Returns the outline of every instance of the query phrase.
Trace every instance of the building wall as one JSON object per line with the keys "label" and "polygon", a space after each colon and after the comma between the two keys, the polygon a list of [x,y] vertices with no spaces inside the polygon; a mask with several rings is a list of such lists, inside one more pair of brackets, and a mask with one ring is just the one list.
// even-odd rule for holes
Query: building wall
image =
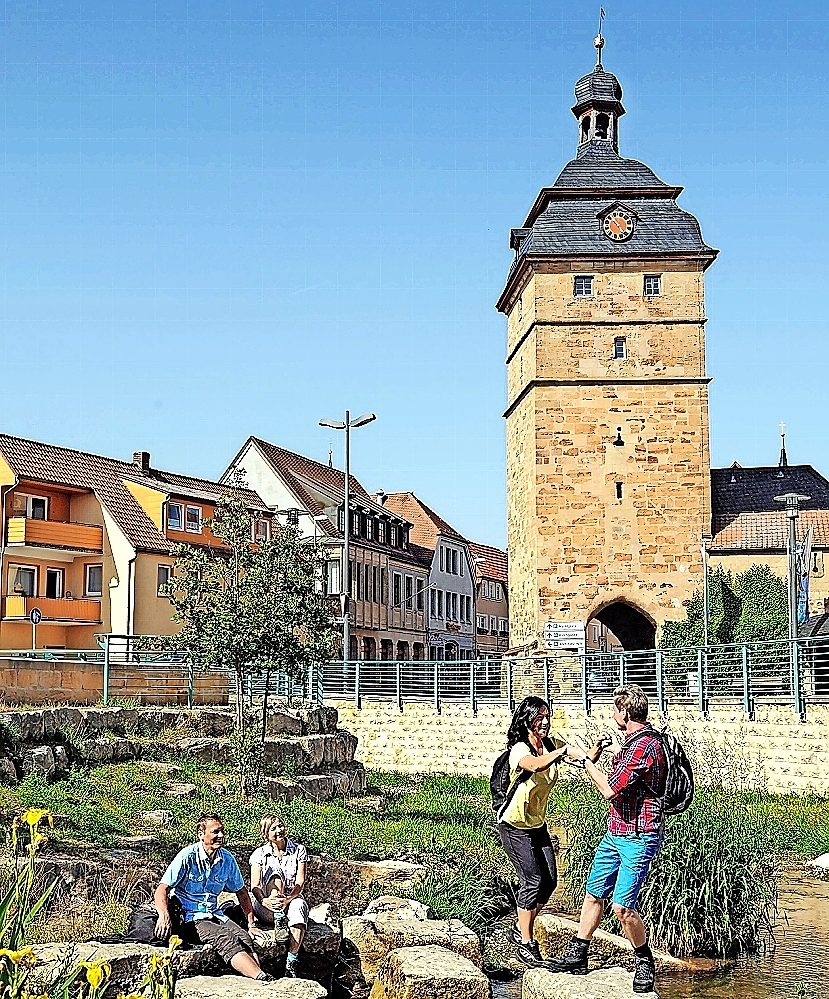
{"label": "building wall", "polygon": [[141,552],[137,555],[135,566],[135,596],[134,633],[142,635],[168,635],[176,633],[182,626],[171,621],[172,607],[167,597],[158,596],[158,565],[174,566],[174,557]]}
{"label": "building wall", "polygon": [[[433,558],[429,574],[429,588],[444,593],[443,619],[432,615],[429,609],[431,605],[431,594],[428,598],[427,614],[429,632],[429,646],[442,648],[448,643],[456,643],[459,649],[471,653],[474,642],[474,580],[468,550],[464,544],[455,539],[439,536]],[[445,567],[441,570],[440,553],[441,547],[458,552],[459,572],[455,574],[447,571]],[[447,620],[445,598],[446,592],[458,594],[458,619]],[[460,600],[461,594],[469,598],[471,622],[467,622],[461,619],[460,608]],[[447,622],[457,626],[457,630],[447,627]]]}
{"label": "building wall", "polygon": [[[643,263],[578,261],[540,267],[508,310],[508,350],[507,470],[510,567],[511,644],[518,647],[539,640],[546,620],[586,622],[611,602],[622,601],[633,605],[656,625],[674,616],[701,583],[700,539],[710,528],[710,483],[707,385],[705,381],[703,278],[697,264],[666,272],[663,260]],[[594,297],[577,300],[573,294],[574,274],[594,274]],[[653,299],[643,296],[644,274],[661,273],[663,294]],[[628,356],[623,361],[613,358],[614,338],[626,337]],[[625,446],[615,446],[618,426]],[[617,499],[616,484],[621,482],[622,498]]]}
{"label": "building wall", "polygon": [[[336,702],[341,725],[359,738],[356,758],[371,768],[415,773],[438,772],[489,776],[495,757],[504,749],[511,713],[505,704],[481,705],[475,715],[468,706],[458,703],[444,703],[439,715],[429,703],[406,703],[401,713],[393,703],[364,701],[360,710],[350,701]],[[806,723],[800,723],[789,705],[757,705],[754,721],[747,718],[738,704],[712,704],[706,718],[690,705],[671,707],[670,726],[685,742],[695,742],[699,747],[716,746],[760,766],[773,793],[829,793],[829,743],[826,739],[829,704],[809,705]],[[553,705],[552,730],[567,740],[589,745],[597,731],[614,731],[611,706],[603,704],[588,717],[578,702],[558,702]],[[659,727],[668,720],[657,716],[654,720]]]}

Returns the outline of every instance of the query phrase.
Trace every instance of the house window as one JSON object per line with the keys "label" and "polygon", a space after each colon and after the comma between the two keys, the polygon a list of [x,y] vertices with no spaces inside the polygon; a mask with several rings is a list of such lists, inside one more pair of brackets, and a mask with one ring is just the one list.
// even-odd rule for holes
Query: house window
{"label": "house window", "polygon": [[661,295],[661,275],[644,275],[644,296],[657,296]]}
{"label": "house window", "polygon": [[385,522],[380,519],[377,524],[377,542],[385,544],[386,542],[387,526]]}
{"label": "house window", "polygon": [[592,297],[593,293],[593,275],[581,275],[574,278],[574,297]]}
{"label": "house window", "polygon": [[477,628],[478,632],[482,633],[486,633],[487,629],[488,619],[487,615],[477,615]]}
{"label": "house window", "polygon": [[63,595],[64,569],[47,568],[46,573],[46,590],[45,597],[53,599],[60,599]]}
{"label": "house window", "polygon": [[614,359],[626,359],[627,357],[626,338],[622,337],[616,337],[614,340]]}
{"label": "house window", "polygon": [[10,583],[9,592],[15,595],[29,597],[33,597],[37,595],[37,569],[34,567],[12,565],[10,568],[9,579]]}
{"label": "house window", "polygon": [[186,508],[186,531],[190,533],[195,533],[200,534],[202,530],[201,515],[201,507],[193,506],[188,505]]}
{"label": "house window", "polygon": [[85,568],[85,594],[88,596],[101,596],[102,592],[103,566],[101,565],[88,564]]}
{"label": "house window", "polygon": [[377,603],[378,599],[378,576],[377,567],[375,564],[372,568],[372,602]]}
{"label": "house window", "polygon": [[443,591],[439,590],[437,592],[437,618],[443,618],[443,598],[444,596]]}
{"label": "house window", "polygon": [[623,499],[623,482],[615,482],[616,495],[616,499],[619,500]]}
{"label": "house window", "polygon": [[375,520],[371,517],[366,517],[366,540],[374,540],[375,528]]}
{"label": "house window", "polygon": [[436,615],[436,591],[431,589],[430,594],[430,614],[433,619]]}
{"label": "house window", "polygon": [[402,579],[401,575],[397,573],[393,573],[393,606],[398,607],[401,602],[401,587]]}
{"label": "house window", "polygon": [[417,593],[416,602],[417,611],[422,612],[424,609],[424,581],[421,579],[417,579],[416,588]]}
{"label": "house window", "polygon": [[501,584],[496,582],[493,586],[494,595],[493,593],[493,599],[498,600],[502,600],[501,588]]}
{"label": "house window", "polygon": [[456,575],[458,574],[458,551],[453,548],[452,553],[452,573]]}
{"label": "house window", "polygon": [[47,520],[48,499],[46,497],[34,496],[16,492],[13,496],[13,502],[12,515],[16,517],[25,517],[30,519]]}
{"label": "house window", "polygon": [[355,566],[355,583],[356,599],[361,600],[363,597],[362,582],[362,564],[356,561]]}
{"label": "house window", "polygon": [[327,564],[326,582],[327,586],[327,592],[330,596],[340,593],[340,565],[339,561],[329,560]]}
{"label": "house window", "polygon": [[406,576],[405,583],[405,589],[406,605],[407,609],[412,609],[413,585],[413,577],[409,576]]}
{"label": "house window", "polygon": [[452,619],[456,621],[458,620],[458,593],[451,593],[452,611]]}
{"label": "house window", "polygon": [[497,632],[497,618],[491,615],[489,619],[490,625],[490,630],[493,635]]}
{"label": "house window", "polygon": [[508,619],[504,618],[498,618],[499,631],[502,635],[508,633],[509,628],[508,623]]}
{"label": "house window", "polygon": [[397,547],[398,541],[398,530],[397,525],[391,524],[389,531],[389,544],[393,547]]}
{"label": "house window", "polygon": [[444,547],[440,545],[440,570],[444,572]]}
{"label": "house window", "polygon": [[269,522],[265,519],[261,519],[255,518],[252,523],[252,540],[256,542],[267,542],[269,538]]}
{"label": "house window", "polygon": [[183,531],[184,528],[183,519],[183,505],[178,503],[168,503],[167,510],[167,525],[168,529]]}
{"label": "house window", "polygon": [[157,596],[166,596],[162,588],[167,585],[172,577],[172,566],[168,565],[159,565],[157,571]]}

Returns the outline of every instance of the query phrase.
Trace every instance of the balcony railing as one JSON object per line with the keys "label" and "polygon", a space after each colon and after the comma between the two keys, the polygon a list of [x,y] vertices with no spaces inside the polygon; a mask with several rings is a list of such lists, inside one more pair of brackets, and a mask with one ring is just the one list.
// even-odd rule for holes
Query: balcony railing
{"label": "balcony railing", "polygon": [[102,527],[75,523],[34,519],[22,517],[9,518],[7,540],[8,544],[27,544],[39,546],[65,548],[96,552],[103,552],[103,531]]}
{"label": "balcony railing", "polygon": [[33,608],[41,611],[43,622],[78,622],[94,624],[101,623],[101,601],[91,599],[58,599],[42,597],[31,597],[11,595],[4,599],[3,620],[27,620]]}

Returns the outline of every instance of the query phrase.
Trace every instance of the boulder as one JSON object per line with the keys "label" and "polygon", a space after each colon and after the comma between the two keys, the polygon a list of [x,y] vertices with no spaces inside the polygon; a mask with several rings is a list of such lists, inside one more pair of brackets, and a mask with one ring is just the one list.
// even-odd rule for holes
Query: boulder
{"label": "boulder", "polygon": [[190,783],[171,783],[164,788],[164,792],[168,797],[183,798],[192,798],[199,797],[201,793],[197,785]]}
{"label": "boulder", "polygon": [[387,956],[379,969],[370,994],[370,999],[489,999],[491,992],[489,981],[480,968],[464,957],[440,946],[414,946],[394,950]]}
{"label": "boulder", "polygon": [[149,825],[162,826],[166,826],[175,822],[175,816],[173,812],[163,809],[140,811],[136,817],[138,822]]}
{"label": "boulder", "polygon": [[809,870],[822,876],[829,874],[829,853],[825,853],[805,863],[805,867]]}
{"label": "boulder", "polygon": [[284,778],[264,778],[262,782],[262,788],[263,792],[272,798],[288,802],[293,800],[298,797],[304,797],[303,789],[294,781]]}
{"label": "boulder", "polygon": [[224,975],[220,976],[203,976],[181,979],[176,984],[176,999],[249,999],[319,999],[323,999],[327,994],[326,989],[316,981],[305,979],[279,979],[269,982],[259,982],[236,975]]}
{"label": "boulder", "polygon": [[229,747],[217,738],[190,738],[178,740],[176,744],[178,750],[185,755],[202,761],[209,762],[225,763],[229,761]]}
{"label": "boulder", "polygon": [[16,783],[18,778],[16,768],[13,760],[7,757],[0,757],[0,783],[7,784],[12,784]]}
{"label": "boulder", "polygon": [[51,747],[45,746],[38,746],[24,750],[20,759],[21,771],[23,775],[36,774],[48,778],[54,775],[56,771],[55,759]]}
{"label": "boulder", "polygon": [[[363,912],[363,917],[373,917],[378,920],[418,920],[423,921],[436,919],[435,914],[427,905],[414,899],[385,895],[373,899]],[[377,861],[376,866],[392,863],[401,863],[392,861]],[[351,862],[356,866],[360,862]],[[409,865],[413,867],[419,865]]]}
{"label": "boulder", "polygon": [[[558,955],[563,951],[567,941],[576,935],[578,928],[577,922],[555,914],[542,912],[537,918],[534,925],[534,937],[538,941],[541,952],[545,958]],[[602,930],[597,930],[594,935],[591,946],[592,951],[632,969],[634,962],[632,946],[625,937]],[[671,970],[675,972],[679,970],[701,970],[712,965],[707,959],[690,959],[684,960],[654,949],[653,953],[657,969]]]}
{"label": "boulder", "polygon": [[267,737],[285,735],[302,735],[302,721],[295,715],[290,713],[286,710],[278,710],[276,711],[269,711],[268,716],[266,733]]}
{"label": "boulder", "polygon": [[68,752],[65,746],[59,744],[52,747],[56,770],[62,772],[68,771],[70,762]]}
{"label": "boulder", "polygon": [[182,768],[178,765],[145,759],[141,761],[141,766],[151,771],[174,775],[178,775],[183,772]]}
{"label": "boulder", "polygon": [[[522,999],[632,999],[632,981],[631,972],[618,968],[606,968],[594,971],[584,976],[577,976],[553,973],[543,968],[532,968],[524,974],[522,985]],[[647,999],[660,999],[657,992],[641,993]]]}
{"label": "boulder", "polygon": [[[422,865],[395,860],[381,860],[379,861],[350,861],[349,866],[353,868],[359,879],[363,884],[370,885],[376,883],[388,884],[391,889],[408,889],[425,875],[426,868]],[[406,899],[397,899],[412,906],[419,906],[428,911],[421,903]],[[376,898],[369,909],[381,900]],[[425,914],[422,918],[431,918]],[[370,913],[368,908],[364,914]]]}
{"label": "boulder", "polygon": [[193,713],[200,731],[206,736],[220,737],[229,736],[235,728],[235,717],[234,712],[210,710],[204,710]]}
{"label": "boulder", "polygon": [[444,920],[430,919],[428,908],[412,900],[386,896],[373,901],[363,916],[345,917],[342,922],[343,937],[358,953],[362,976],[367,983],[372,983],[377,976],[379,966],[391,951],[402,948],[435,947],[446,948],[480,967],[482,963],[481,942],[474,932],[458,920]]}

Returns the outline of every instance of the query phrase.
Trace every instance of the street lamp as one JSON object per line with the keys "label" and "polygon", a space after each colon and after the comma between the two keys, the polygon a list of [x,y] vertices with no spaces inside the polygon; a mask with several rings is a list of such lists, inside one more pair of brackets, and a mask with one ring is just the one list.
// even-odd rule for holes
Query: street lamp
{"label": "street lamp", "polygon": [[704,646],[707,648],[709,644],[709,591],[708,568],[708,546],[713,540],[713,535],[707,534],[702,537],[701,547],[703,570],[703,590],[704,612]]}
{"label": "street lamp", "polygon": [[350,411],[346,409],[344,421],[320,420],[319,426],[345,431],[344,517],[344,540],[341,573],[341,592],[343,627],[343,663],[349,662],[350,652],[349,602],[350,597],[348,573],[349,565],[350,514],[349,508],[350,498],[350,431],[368,424],[376,419],[376,415],[372,413],[365,414],[352,421],[350,417]]}
{"label": "street lamp", "polygon": [[811,497],[793,492],[773,497],[775,501],[785,505],[788,522],[788,586],[789,608],[788,618],[789,630],[789,641],[793,642],[797,637],[797,556],[796,521],[799,517],[799,504],[808,501]]}

